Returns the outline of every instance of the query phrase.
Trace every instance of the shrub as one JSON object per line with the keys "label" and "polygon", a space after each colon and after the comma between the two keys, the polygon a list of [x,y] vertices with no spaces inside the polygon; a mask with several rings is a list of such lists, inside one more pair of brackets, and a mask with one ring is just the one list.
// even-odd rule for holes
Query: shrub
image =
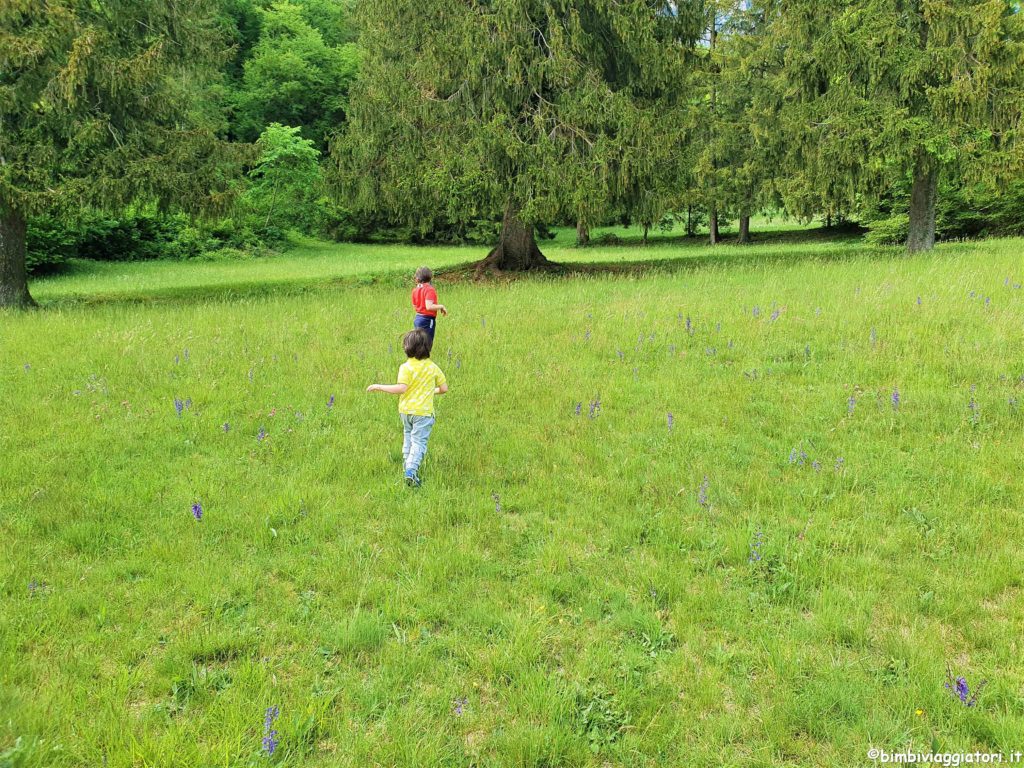
{"label": "shrub", "polygon": [[70,221],[51,216],[39,216],[30,220],[28,230],[28,269],[33,275],[58,268],[70,258],[80,258],[105,261],[136,261],[161,259],[182,260],[203,258],[212,253],[218,258],[224,258],[226,249],[234,259],[242,251],[265,252],[268,245],[277,245],[285,240],[284,232],[275,226],[263,226],[252,216],[241,215],[208,222],[198,222],[184,214],[162,214],[153,211],[127,212],[117,215],[87,211]]}
{"label": "shrub", "polygon": [[40,274],[57,269],[69,259],[77,256],[78,242],[74,233],[58,220],[52,217],[43,216],[30,220],[26,234],[27,244],[27,269],[30,274]]}
{"label": "shrub", "polygon": [[874,220],[867,223],[868,231],[865,236],[866,240],[873,245],[880,246],[891,246],[905,244],[909,234],[909,214],[901,213],[885,218]]}

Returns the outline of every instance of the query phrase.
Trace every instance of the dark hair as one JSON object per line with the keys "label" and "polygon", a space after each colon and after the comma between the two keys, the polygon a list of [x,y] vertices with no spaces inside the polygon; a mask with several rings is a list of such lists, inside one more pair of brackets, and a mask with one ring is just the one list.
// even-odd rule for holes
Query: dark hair
{"label": "dark hair", "polygon": [[427,331],[420,329],[415,329],[405,334],[403,338],[403,347],[405,352],[408,357],[420,360],[429,358],[431,353],[432,341]]}
{"label": "dark hair", "polygon": [[418,283],[427,283],[431,282],[433,275],[431,269],[427,267],[419,267],[415,273],[415,281]]}

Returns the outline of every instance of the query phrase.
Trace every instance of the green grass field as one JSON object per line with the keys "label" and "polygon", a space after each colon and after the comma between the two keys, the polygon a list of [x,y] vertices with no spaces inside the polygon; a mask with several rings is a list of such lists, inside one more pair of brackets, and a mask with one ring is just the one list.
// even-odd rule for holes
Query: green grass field
{"label": "green grass field", "polygon": [[[437,282],[451,315],[440,322],[434,358],[449,376],[418,492],[402,486],[396,399],[363,393],[367,384],[394,378],[410,316],[405,273],[423,262],[442,268],[481,257],[481,250],[307,245],[283,257],[250,263],[86,265],[33,284],[42,311],[0,317],[0,767],[87,766],[865,766],[869,749],[1005,753],[1024,748],[1024,523],[1022,474],[1024,271],[1021,240],[946,245],[921,258],[812,240],[716,250],[676,244],[576,250],[556,241],[548,255],[565,262],[650,261],[646,269],[482,284]],[[272,758],[262,751],[265,711],[275,705],[278,746]],[[945,688],[948,674],[966,678],[973,707]]]}

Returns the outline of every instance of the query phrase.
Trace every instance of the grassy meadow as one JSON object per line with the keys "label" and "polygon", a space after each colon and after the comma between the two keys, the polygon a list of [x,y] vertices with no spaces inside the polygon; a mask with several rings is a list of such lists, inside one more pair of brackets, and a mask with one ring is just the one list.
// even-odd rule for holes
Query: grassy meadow
{"label": "grassy meadow", "polygon": [[[482,249],[304,245],[286,256],[249,263],[85,265],[33,283],[42,311],[0,315],[0,763],[4,768],[170,766],[864,766],[869,749],[1005,753],[1024,748],[1024,482],[1022,478],[1024,267],[1020,240],[944,245],[925,257],[817,241],[709,249],[672,243],[573,250],[564,233],[545,251],[563,263],[646,261],[645,268],[493,282],[445,281],[443,269],[480,257]],[[403,486],[396,398],[363,392],[368,383],[394,380],[410,315],[408,273],[422,262],[441,269],[436,286],[451,315],[440,320],[433,358],[449,376],[418,491]],[[274,755],[263,749],[269,707],[278,707]],[[967,680],[967,703],[946,687],[950,676]]]}

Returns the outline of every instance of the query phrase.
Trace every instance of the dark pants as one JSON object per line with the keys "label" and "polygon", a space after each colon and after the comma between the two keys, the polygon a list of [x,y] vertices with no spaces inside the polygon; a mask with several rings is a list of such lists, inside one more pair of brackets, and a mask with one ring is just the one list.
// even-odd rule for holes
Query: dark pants
{"label": "dark pants", "polygon": [[431,343],[433,344],[436,327],[436,318],[422,315],[416,313],[414,320],[414,328],[426,330],[430,337]]}

